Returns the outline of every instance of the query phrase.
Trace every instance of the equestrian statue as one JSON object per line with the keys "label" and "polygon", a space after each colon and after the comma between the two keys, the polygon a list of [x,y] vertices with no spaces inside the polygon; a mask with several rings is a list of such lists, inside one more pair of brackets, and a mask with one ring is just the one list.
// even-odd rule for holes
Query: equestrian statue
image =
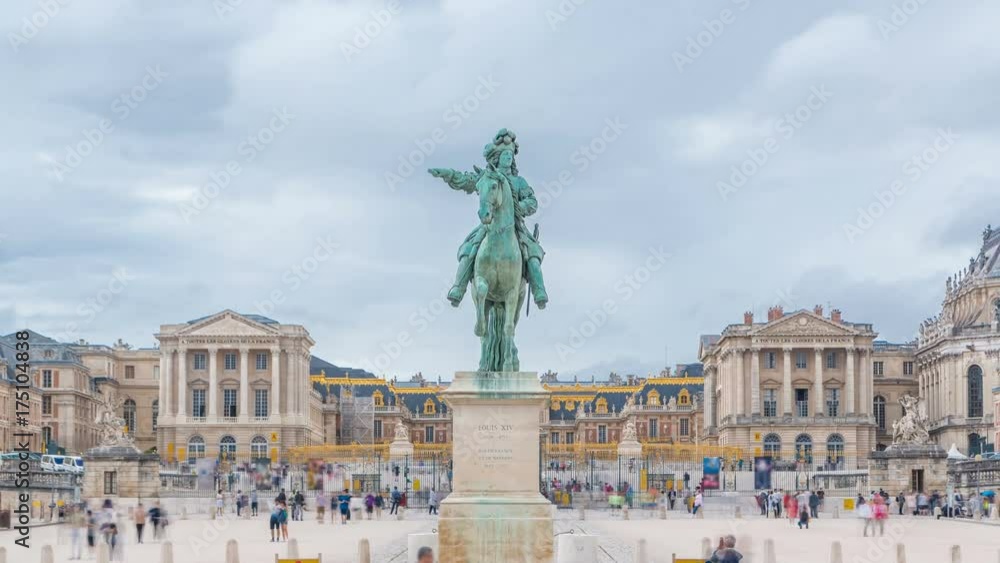
{"label": "equestrian statue", "polygon": [[533,190],[524,178],[518,175],[515,159],[519,149],[515,133],[507,129],[501,129],[483,151],[486,162],[485,170],[475,165],[470,173],[441,168],[429,169],[430,174],[443,180],[453,189],[479,195],[479,224],[465,239],[458,251],[458,269],[455,282],[447,297],[454,307],[459,305],[470,285],[476,310],[475,334],[481,338],[480,372],[520,371],[514,334],[521,307],[526,300],[528,291],[539,309],[544,309],[548,301],[541,270],[544,252],[537,240],[537,223],[533,234],[525,227],[525,218],[535,213],[538,206]]}

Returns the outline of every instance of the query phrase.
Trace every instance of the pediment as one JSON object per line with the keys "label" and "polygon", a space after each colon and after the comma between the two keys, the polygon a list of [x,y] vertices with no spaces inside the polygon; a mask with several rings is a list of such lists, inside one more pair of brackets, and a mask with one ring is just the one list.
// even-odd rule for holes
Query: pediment
{"label": "pediment", "polygon": [[231,311],[225,311],[219,314],[209,317],[181,330],[178,334],[186,336],[275,336],[279,334],[274,328],[257,322]]}
{"label": "pediment", "polygon": [[806,311],[801,311],[789,315],[779,320],[767,324],[751,333],[756,336],[856,336],[856,330]]}

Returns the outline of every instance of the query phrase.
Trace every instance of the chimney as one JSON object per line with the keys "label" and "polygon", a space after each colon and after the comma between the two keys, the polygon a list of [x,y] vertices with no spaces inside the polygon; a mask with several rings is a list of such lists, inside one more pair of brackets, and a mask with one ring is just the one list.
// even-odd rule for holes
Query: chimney
{"label": "chimney", "polygon": [[744,324],[747,325],[752,325],[753,323],[754,316],[752,311],[746,311],[744,314]]}
{"label": "chimney", "polygon": [[840,323],[842,322],[842,312],[838,309],[832,309],[831,312],[831,319],[833,322]]}
{"label": "chimney", "polygon": [[783,318],[783,307],[779,305],[768,308],[768,322],[772,322],[779,319]]}
{"label": "chimney", "polygon": [[818,304],[814,306],[814,310],[813,312],[817,315],[821,317],[823,316],[823,306]]}

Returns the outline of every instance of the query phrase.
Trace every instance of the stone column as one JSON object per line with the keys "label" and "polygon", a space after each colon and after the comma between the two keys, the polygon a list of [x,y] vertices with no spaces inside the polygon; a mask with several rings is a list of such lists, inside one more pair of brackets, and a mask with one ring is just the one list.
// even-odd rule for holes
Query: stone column
{"label": "stone column", "polygon": [[276,346],[270,349],[271,355],[271,417],[275,423],[280,420],[280,401],[281,397],[280,390],[280,349]]}
{"label": "stone column", "polygon": [[187,383],[187,348],[182,345],[177,348],[178,358],[178,385],[177,412],[178,422],[183,422],[186,417],[187,395],[186,391]]}
{"label": "stone column", "polygon": [[285,414],[290,417],[295,416],[296,412],[295,401],[295,388],[297,384],[296,380],[297,370],[297,350],[286,351],[286,356],[288,359],[288,373],[285,378],[288,384],[287,388],[285,410]]}
{"label": "stone column", "polygon": [[172,408],[171,401],[172,397],[171,388],[175,379],[172,374],[172,358],[174,350],[168,346],[161,349],[160,386],[159,407],[160,417],[172,417],[177,411]]}
{"label": "stone column", "polygon": [[815,396],[814,403],[815,412],[813,416],[822,416],[825,414],[824,403],[824,389],[823,385],[824,361],[824,347],[816,347],[814,350],[814,388],[813,392]]}
{"label": "stone column", "polygon": [[855,360],[855,351],[853,347],[846,348],[846,381],[845,385],[846,405],[846,413],[853,416],[857,411],[856,403]]}
{"label": "stone column", "polygon": [[704,415],[706,428],[710,429],[715,427],[714,417],[715,415],[715,387],[715,366],[708,368],[706,375],[705,396],[705,411]]}
{"label": "stone column", "polygon": [[735,389],[735,398],[736,402],[734,415],[739,416],[746,414],[745,378],[744,369],[744,360],[745,350],[741,348],[734,349],[735,357]]}
{"label": "stone column", "polygon": [[209,389],[207,416],[210,422],[217,420],[218,386],[217,363],[217,355],[219,347],[211,344],[208,348]]}
{"label": "stone column", "polygon": [[751,352],[751,364],[750,368],[751,372],[750,384],[751,388],[751,415],[761,415],[761,399],[760,376],[760,371],[759,350],[755,348]]}
{"label": "stone column", "polygon": [[961,393],[958,408],[958,415],[964,418],[969,417],[969,370],[963,369],[959,375],[958,380],[962,383],[959,386],[959,393]]}
{"label": "stone column", "polygon": [[871,349],[865,349],[863,352],[863,361],[861,369],[863,374],[862,381],[862,387],[864,390],[864,394],[862,398],[862,404],[859,413],[870,416],[872,410],[874,378]]}
{"label": "stone column", "polygon": [[240,355],[240,399],[239,418],[241,422],[247,422],[250,416],[249,403],[249,385],[248,370],[249,348],[244,345],[239,347]]}
{"label": "stone column", "polygon": [[791,415],[794,411],[792,401],[793,395],[791,375],[791,357],[792,347],[783,347],[783,404],[784,414]]}

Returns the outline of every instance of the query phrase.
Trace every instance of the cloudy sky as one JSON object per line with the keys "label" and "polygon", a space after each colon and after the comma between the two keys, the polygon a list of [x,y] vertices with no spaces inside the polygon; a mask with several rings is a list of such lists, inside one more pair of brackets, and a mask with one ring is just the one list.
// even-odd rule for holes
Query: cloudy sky
{"label": "cloudy sky", "polygon": [[0,333],[26,326],[61,339],[149,346],[160,324],[182,322],[228,308],[304,325],[317,342],[313,353],[336,363],[403,377],[419,371],[432,378],[475,367],[479,353],[469,300],[458,311],[444,305],[459,243],[477,223],[475,199],[423,173],[428,166],[471,169],[498,128],[513,128],[522,146],[517,165],[541,199],[540,227],[551,306],[522,320],[518,333],[522,369],[601,377],[611,370],[644,374],[673,363],[696,361],[698,337],[780,302],[786,310],[830,303],[850,320],[874,323],[882,338],[908,341],[920,320],[937,313],[945,279],[977,252],[985,224],[1000,222],[998,89],[1000,85],[1000,5],[989,2],[762,2],[742,0],[614,3],[561,0],[318,1],[67,2],[46,14],[38,0],[17,0],[0,7],[3,126],[0,183],[5,219],[0,225]]}

